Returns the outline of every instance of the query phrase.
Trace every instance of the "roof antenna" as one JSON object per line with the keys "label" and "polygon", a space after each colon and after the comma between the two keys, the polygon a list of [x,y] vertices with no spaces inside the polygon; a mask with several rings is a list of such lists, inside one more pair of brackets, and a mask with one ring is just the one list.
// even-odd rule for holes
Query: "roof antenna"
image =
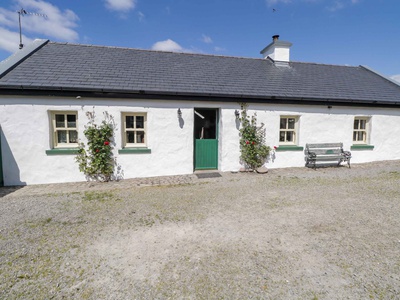
{"label": "roof antenna", "polygon": [[43,14],[28,12],[22,8],[20,9],[22,10],[17,11],[19,18],[19,30],[20,38],[19,49],[21,49],[25,46],[24,45],[22,42],[22,34],[21,19],[21,15],[23,16],[28,14],[31,15],[41,16],[42,17],[47,18],[47,15]]}

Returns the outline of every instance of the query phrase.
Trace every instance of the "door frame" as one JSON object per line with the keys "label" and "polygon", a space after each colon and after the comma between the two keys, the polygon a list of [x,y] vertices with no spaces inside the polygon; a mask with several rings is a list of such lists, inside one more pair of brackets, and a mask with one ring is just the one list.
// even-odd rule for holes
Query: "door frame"
{"label": "door frame", "polygon": [[[219,135],[220,119],[220,108],[206,107],[194,107],[193,112],[194,117],[193,126],[193,169],[194,171],[203,170],[218,170],[219,168],[219,157],[220,139]],[[215,111],[215,122],[216,126],[215,139],[217,141],[217,145],[215,150],[216,152],[216,166],[211,168],[196,168],[196,118],[198,118],[198,111],[202,111],[200,110],[211,111]]]}

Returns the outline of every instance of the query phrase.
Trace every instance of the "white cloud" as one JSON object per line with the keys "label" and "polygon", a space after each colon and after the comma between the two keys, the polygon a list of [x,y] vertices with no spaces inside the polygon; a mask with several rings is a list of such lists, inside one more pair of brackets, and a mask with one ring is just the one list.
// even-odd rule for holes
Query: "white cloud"
{"label": "white cloud", "polygon": [[202,34],[202,38],[201,40],[205,43],[209,44],[213,43],[212,39],[210,39],[212,38],[204,34]]}
{"label": "white cloud", "polygon": [[156,42],[152,47],[151,49],[154,50],[164,51],[179,52],[185,52],[183,48],[177,43],[174,41],[170,39],[166,39],[168,40]]}
{"label": "white cloud", "polygon": [[[43,14],[47,16],[46,18],[36,15],[29,14],[21,15],[22,32],[24,33],[23,42],[25,44],[37,37],[33,34],[38,34],[57,39],[68,41],[74,41],[78,40],[79,36],[77,32],[73,29],[77,26],[78,16],[71,10],[67,9],[62,11],[51,3],[39,0],[16,0],[17,7],[22,7],[29,13],[34,13]],[[9,51],[11,50],[9,45],[12,38],[14,44],[18,44],[19,40],[18,13],[14,10],[9,10],[2,8],[0,10],[0,29],[2,30],[2,34],[0,34],[0,48]]]}
{"label": "white cloud", "polygon": [[135,8],[136,4],[136,0],[105,0],[106,7],[111,10],[121,12],[126,12]]}
{"label": "white cloud", "polygon": [[222,52],[226,51],[226,49],[221,47],[216,46],[215,48],[214,46],[214,51],[218,52]]}
{"label": "white cloud", "polygon": [[392,79],[396,81],[399,82],[400,85],[400,74],[396,75],[391,76],[391,80]]}
{"label": "white cloud", "polygon": [[29,15],[22,17],[23,27],[26,31],[38,33],[51,37],[68,41],[76,41],[79,37],[77,32],[73,28],[77,27],[78,16],[71,10],[67,9],[62,11],[56,6],[48,2],[37,0],[18,0],[19,4],[26,10],[47,15],[47,18]]}
{"label": "white cloud", "polygon": [[266,0],[266,4],[267,2],[268,6],[272,6],[277,4],[280,3],[290,3],[293,1],[289,0]]}
{"label": "white cloud", "polygon": [[140,23],[141,22],[145,20],[145,15],[141,12],[139,10],[138,15]]}
{"label": "white cloud", "polygon": [[343,2],[339,1],[334,1],[336,2],[329,7],[328,6],[328,10],[333,11],[331,12],[335,12],[336,11],[344,8],[344,6]]}
{"label": "white cloud", "polygon": [[[13,32],[6,29],[0,27],[0,49],[13,53],[17,51],[19,48],[19,33],[17,32]],[[33,41],[25,36],[23,36],[23,44],[27,44]]]}
{"label": "white cloud", "polygon": [[355,5],[359,3],[361,1],[359,0],[346,0],[348,1],[340,0],[335,0],[337,1],[333,1],[332,5],[328,6],[327,9],[333,12],[340,10],[350,5]]}
{"label": "white cloud", "polygon": [[[325,2],[329,2],[327,4],[327,9],[331,11],[336,11],[344,8],[350,4],[354,5],[359,3],[362,1],[360,0],[325,0]],[[320,3],[323,1],[321,0],[265,0],[268,6],[272,6],[277,5],[281,3],[285,4],[298,2],[315,3]]]}
{"label": "white cloud", "polygon": [[15,22],[18,22],[18,17],[16,12],[7,10],[3,8],[0,7],[0,24],[9,27],[16,26],[19,25]]}

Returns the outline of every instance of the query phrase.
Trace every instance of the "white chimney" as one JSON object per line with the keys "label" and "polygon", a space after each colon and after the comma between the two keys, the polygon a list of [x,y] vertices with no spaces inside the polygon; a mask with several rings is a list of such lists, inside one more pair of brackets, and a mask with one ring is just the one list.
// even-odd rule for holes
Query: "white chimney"
{"label": "white chimney", "polygon": [[260,52],[263,56],[264,59],[268,57],[275,61],[284,62],[289,62],[290,60],[290,48],[292,45],[292,43],[284,41],[280,41],[279,39],[279,35],[275,35],[271,38],[273,39],[272,43],[271,43],[262,50]]}

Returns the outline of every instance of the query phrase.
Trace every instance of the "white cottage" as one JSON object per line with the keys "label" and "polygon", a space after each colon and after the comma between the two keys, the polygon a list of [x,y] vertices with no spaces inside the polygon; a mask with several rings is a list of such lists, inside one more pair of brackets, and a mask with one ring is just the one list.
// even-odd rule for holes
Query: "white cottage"
{"label": "white cottage", "polygon": [[156,51],[50,42],[46,40],[35,40],[32,44],[0,63],[0,124],[1,128],[0,181],[5,185],[16,185],[84,181],[84,175],[79,172],[75,157],[79,139],[84,141],[83,129],[87,122],[86,112],[94,110],[100,123],[105,112],[113,115],[118,129],[115,136],[114,154],[125,178],[186,174],[190,174],[199,169],[213,169],[223,171],[237,171],[241,166],[239,160],[239,124],[235,112],[246,102],[250,114],[257,113],[258,121],[265,123],[267,144],[278,147],[275,159],[267,163],[268,168],[300,167],[305,165],[304,150],[305,143],[343,142],[345,149],[353,151],[352,163],[400,159],[400,85],[363,66],[354,67],[294,62],[290,61],[289,52],[291,43],[281,41],[274,35],[272,43],[261,51],[264,57],[259,59]]}

